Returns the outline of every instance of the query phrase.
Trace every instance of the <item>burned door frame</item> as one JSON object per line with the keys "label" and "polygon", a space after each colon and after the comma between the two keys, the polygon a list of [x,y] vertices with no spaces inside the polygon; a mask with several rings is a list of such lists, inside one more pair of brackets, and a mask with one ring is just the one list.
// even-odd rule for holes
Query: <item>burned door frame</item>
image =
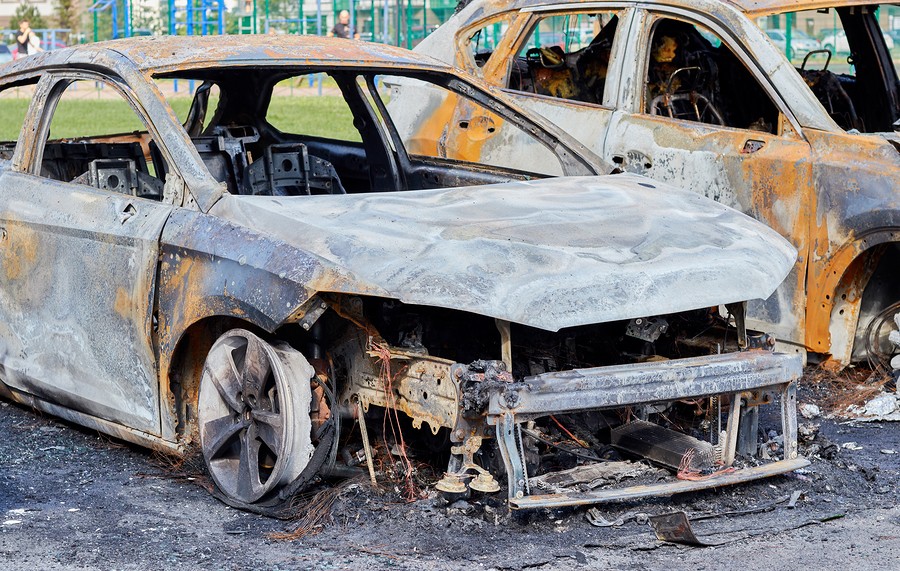
{"label": "burned door frame", "polygon": [[[121,79],[83,70],[45,71],[36,89],[13,159],[13,167],[4,173],[0,203],[9,252],[17,255],[19,286],[8,282],[1,288],[15,305],[4,304],[2,322],[19,341],[18,354],[4,362],[4,382],[23,395],[13,395],[20,400],[57,402],[89,418],[93,424],[120,424],[150,436],[160,436],[159,379],[155,344],[154,317],[159,238],[174,205],[71,182],[53,180],[41,174],[43,153],[60,97],[75,80],[103,81],[128,103],[161,147],[165,145],[131,89]],[[68,416],[60,408],[51,412]],[[176,168],[167,155],[170,170]]]}
{"label": "burned door frame", "polygon": [[[589,150],[603,156],[608,127],[617,106],[620,90],[624,55],[627,49],[626,40],[629,36],[634,9],[624,4],[559,4],[521,9],[494,54],[488,61],[484,73],[485,81],[500,88],[521,106],[545,118],[586,144]],[[611,51],[602,103],[598,105],[509,89],[508,84],[512,60],[531,37],[532,29],[541,20],[558,15],[597,13],[597,11],[618,12],[619,20]],[[585,106],[591,106],[591,121],[583,121],[578,118],[586,112]],[[481,26],[493,19],[494,15],[467,28],[466,32]],[[586,133],[578,133],[578,129],[587,129]],[[599,118],[597,114],[603,114],[604,118]],[[463,38],[465,34],[456,37]]]}
{"label": "burned door frame", "polygon": [[[756,65],[743,44],[716,21],[684,10],[654,6],[634,13],[621,81],[620,104],[610,123],[603,156],[633,172],[638,172],[667,182],[705,186],[688,188],[756,217],[791,240],[801,254],[792,273],[768,300],[751,302],[747,326],[774,333],[783,345],[782,350],[805,353],[805,324],[806,284],[809,243],[809,212],[815,207],[811,164],[812,150],[790,108],[771,83],[765,72]],[[717,35],[748,70],[780,113],[775,134],[652,115],[645,112],[644,102],[652,39],[656,23],[669,19],[702,25]]]}

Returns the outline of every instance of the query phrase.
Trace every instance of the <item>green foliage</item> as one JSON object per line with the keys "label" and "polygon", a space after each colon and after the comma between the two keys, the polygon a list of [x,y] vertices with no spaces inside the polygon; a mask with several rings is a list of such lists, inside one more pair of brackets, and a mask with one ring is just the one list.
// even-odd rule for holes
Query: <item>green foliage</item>
{"label": "green foliage", "polygon": [[[273,96],[267,120],[283,131],[350,141],[360,141],[359,133],[353,126],[350,112],[341,96]],[[120,99],[92,98],[65,100],[65,108],[53,118],[52,127],[52,137],[73,137],[127,131],[137,128],[133,110]],[[4,98],[0,104],[0,141],[15,141],[18,137],[31,96],[20,98]],[[185,117],[191,101],[190,97],[172,97],[169,102],[178,117]]]}
{"label": "green foliage", "polygon": [[18,30],[18,24],[21,20],[26,19],[30,22],[30,27],[33,29],[45,29],[49,27],[35,6],[23,2],[18,5],[11,19],[11,27]]}
{"label": "green foliage", "polygon": [[56,0],[55,5],[55,10],[57,22],[57,27],[65,29],[71,29],[74,33],[78,29],[80,21],[80,9],[75,0]]}

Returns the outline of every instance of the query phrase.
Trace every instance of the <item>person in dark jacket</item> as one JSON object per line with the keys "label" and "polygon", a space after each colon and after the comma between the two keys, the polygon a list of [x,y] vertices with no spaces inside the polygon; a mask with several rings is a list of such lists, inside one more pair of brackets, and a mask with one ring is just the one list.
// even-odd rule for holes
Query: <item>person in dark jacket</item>
{"label": "person in dark jacket", "polygon": [[338,21],[331,30],[326,34],[330,37],[338,37],[348,39],[359,39],[360,35],[350,24],[350,13],[346,10],[342,10],[338,16]]}

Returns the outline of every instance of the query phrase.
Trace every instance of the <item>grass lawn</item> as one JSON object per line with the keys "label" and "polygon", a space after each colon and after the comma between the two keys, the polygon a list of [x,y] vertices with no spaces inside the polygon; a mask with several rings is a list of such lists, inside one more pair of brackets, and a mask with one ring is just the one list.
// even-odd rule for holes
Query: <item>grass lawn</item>
{"label": "grass lawn", "polygon": [[[350,112],[341,96],[324,95],[318,96],[273,97],[267,117],[269,122],[283,132],[317,136],[350,141],[360,141],[359,134],[353,126]],[[130,107],[122,100],[106,98],[98,99],[71,99],[61,102],[51,126],[52,138],[62,138],[119,133],[142,130],[143,127]],[[0,141],[17,140],[30,99],[0,99]],[[186,117],[191,98],[179,97],[168,100],[178,118]]]}

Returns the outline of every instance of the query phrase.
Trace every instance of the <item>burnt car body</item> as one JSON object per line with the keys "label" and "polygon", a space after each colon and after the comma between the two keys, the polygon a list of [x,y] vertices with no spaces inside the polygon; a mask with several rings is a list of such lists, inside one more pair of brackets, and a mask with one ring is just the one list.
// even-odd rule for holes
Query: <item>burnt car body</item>
{"label": "burnt car body", "polygon": [[[782,473],[807,464],[797,453],[794,381],[800,376],[800,357],[773,353],[769,337],[746,331],[744,301],[768,296],[791,268],[797,252],[770,228],[711,200],[632,174],[546,178],[546,173],[462,161],[464,137],[435,133],[436,155],[413,154],[401,142],[380,83],[422,82],[470,105],[471,145],[492,128],[506,140],[538,139],[563,175],[601,173],[608,167],[567,136],[434,60],[394,48],[336,40],[267,36],[231,38],[140,38],[54,51],[19,60],[4,69],[0,89],[34,89],[18,142],[3,143],[0,176],[0,389],[6,397],[130,441],[178,454],[199,445],[222,500],[243,508],[274,514],[311,481],[352,469],[338,449],[349,445],[347,423],[386,409],[404,413],[421,440],[451,456],[441,489],[496,491],[501,473],[515,507],[558,505],[672,493]],[[638,427],[663,442],[677,442],[674,460],[695,449],[698,471],[741,463],[741,469],[700,480],[679,480],[638,489],[545,495],[531,489],[532,476],[558,466],[537,461],[566,446],[545,423],[554,414],[562,420],[639,457],[635,435],[610,436]],[[344,140],[284,131],[274,126],[278,89],[312,73],[328,73],[341,94],[360,140]],[[55,118],[78,82],[99,83],[136,116],[134,131],[61,137]],[[781,401],[783,449],[765,461],[756,459],[759,406]],[[194,82],[196,93],[184,118],[178,118],[160,88],[172,81]]]}
{"label": "burnt car body", "polygon": [[[523,0],[473,0],[419,45],[415,50],[451,63],[507,91],[519,104],[548,118],[598,154],[627,170],[686,187],[752,215],[787,237],[800,252],[796,268],[771,299],[751,303],[748,316],[754,325],[777,335],[780,350],[817,353],[835,367],[890,351],[886,335],[900,297],[900,283],[891,275],[900,254],[900,152],[896,127],[900,112],[897,70],[879,24],[877,4],[861,1],[700,1],[662,0],[646,2]],[[777,27],[793,21],[799,26],[842,26],[852,56],[817,49],[791,60],[765,35],[765,26]],[[541,36],[561,29],[568,41],[560,45],[543,45]]]}

